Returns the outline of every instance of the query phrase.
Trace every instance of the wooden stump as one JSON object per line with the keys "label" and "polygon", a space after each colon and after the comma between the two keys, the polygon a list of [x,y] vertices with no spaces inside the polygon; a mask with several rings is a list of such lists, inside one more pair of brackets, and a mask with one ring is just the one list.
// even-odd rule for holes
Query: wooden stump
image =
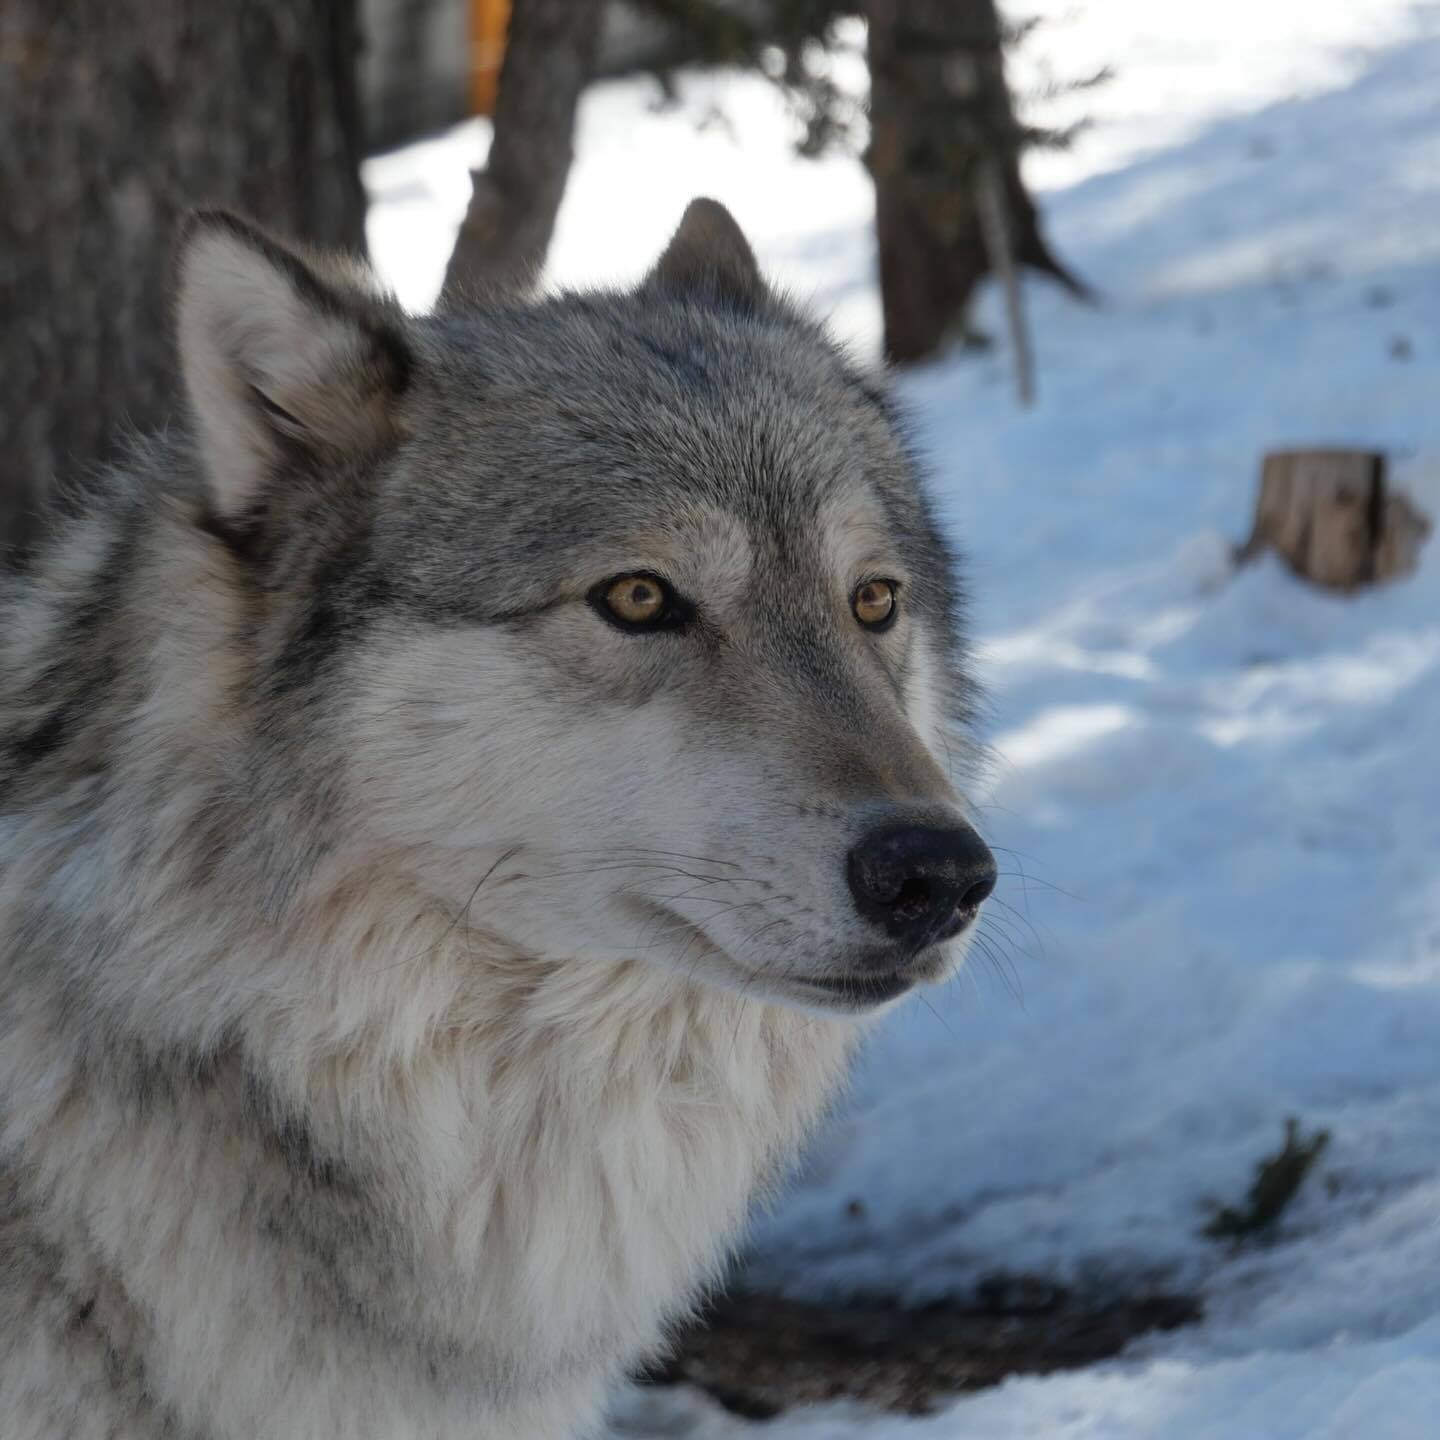
{"label": "wooden stump", "polygon": [[1348,592],[1411,572],[1431,524],[1405,496],[1388,492],[1385,456],[1379,452],[1338,450],[1298,450],[1271,453],[1265,457],[1252,534],[1237,556],[1242,562],[1272,548],[1295,574],[1323,587]]}

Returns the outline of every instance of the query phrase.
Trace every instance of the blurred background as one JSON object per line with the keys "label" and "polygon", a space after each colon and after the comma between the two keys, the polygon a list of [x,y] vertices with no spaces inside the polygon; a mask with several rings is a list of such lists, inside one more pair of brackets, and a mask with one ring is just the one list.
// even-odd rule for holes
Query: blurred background
{"label": "blurred background", "polygon": [[968,1437],[1426,1437],[1440,1436],[1440,578],[1429,521],[1440,509],[1440,4],[1379,0],[755,0],[2,0],[0,21],[0,546],[22,561],[42,498],[171,415],[170,267],[176,215],[197,202],[233,205],[288,235],[367,253],[407,308],[494,286],[628,284],[640,278],[696,193],[729,205],[775,280],[815,308],[867,364],[890,364],[972,589],[990,760],[976,804],[1004,876],[976,954],[957,982],[890,1015],[865,1053],[850,1093],[773,1206],[758,1215],[724,1296],[613,1408],[615,1437]]}

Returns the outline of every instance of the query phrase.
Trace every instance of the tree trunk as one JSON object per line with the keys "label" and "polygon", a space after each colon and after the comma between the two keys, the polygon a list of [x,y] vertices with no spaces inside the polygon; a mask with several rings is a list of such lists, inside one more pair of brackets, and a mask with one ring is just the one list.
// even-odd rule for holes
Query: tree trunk
{"label": "tree trunk", "polygon": [[473,195],[447,271],[445,290],[468,289],[490,290],[524,287],[533,281],[544,263],[573,156],[573,134],[578,101],[594,70],[603,6],[596,0],[514,0],[499,84],[492,143],[485,170],[473,173]]}
{"label": "tree trunk", "polygon": [[23,549],[44,490],[107,459],[126,430],[164,425],[176,404],[171,331],[172,255],[176,216],[193,204],[231,205],[280,230],[319,243],[363,249],[364,196],[359,178],[360,124],[354,81],[358,34],[354,0],[3,0],[0,7],[0,238],[0,551]]}
{"label": "tree trunk", "polygon": [[997,169],[1006,213],[1004,229],[1014,263],[1047,273],[1079,296],[1089,293],[1055,258],[1041,233],[1037,211],[1021,179],[1018,154],[1020,134],[1004,75],[1001,27],[994,0],[866,0],[871,97],[871,145],[866,158],[876,185],[878,242],[886,353],[899,363],[933,356],[950,335],[965,334],[967,309],[977,285],[994,267],[981,202],[986,164]]}

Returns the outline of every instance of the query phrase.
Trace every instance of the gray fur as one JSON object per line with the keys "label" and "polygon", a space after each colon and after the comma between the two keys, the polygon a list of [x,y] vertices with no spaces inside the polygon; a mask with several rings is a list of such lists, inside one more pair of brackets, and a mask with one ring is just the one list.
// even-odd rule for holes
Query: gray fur
{"label": "gray fur", "polygon": [[[296,254],[228,216],[199,217],[182,245],[180,335],[193,423],[138,447],[0,590],[0,1407],[6,1440],[454,1437],[556,1440],[581,1433],[609,1379],[653,1347],[715,1269],[753,1197],[777,1173],[834,1090],[868,1005],[815,991],[881,955],[844,897],[845,847],[878,818],[959,816],[942,762],[969,707],[951,563],[887,400],[811,322],[765,289],[739,230],[720,207],[698,201],[648,280],[636,289],[405,317],[360,271]],[[591,603],[597,582],[634,570],[663,571],[696,607],[684,632],[622,636]],[[857,630],[847,596],[875,568],[901,577],[902,621],[884,638]],[[948,974],[962,945],[920,956],[918,979]]]}

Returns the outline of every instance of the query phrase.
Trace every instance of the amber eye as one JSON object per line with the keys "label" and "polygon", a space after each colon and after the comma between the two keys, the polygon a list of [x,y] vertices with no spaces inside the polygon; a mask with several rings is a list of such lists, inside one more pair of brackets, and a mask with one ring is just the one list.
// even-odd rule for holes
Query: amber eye
{"label": "amber eye", "polygon": [[852,608],[857,620],[865,627],[874,630],[883,630],[893,623],[897,610],[897,582],[886,579],[879,579],[866,582],[857,588],[852,598]]}
{"label": "amber eye", "polygon": [[590,591],[590,602],[604,617],[625,630],[653,630],[681,626],[694,615],[693,607],[679,599],[666,582],[653,574],[639,572],[618,576],[600,583]]}
{"label": "amber eye", "polygon": [[653,622],[665,609],[665,596],[659,584],[647,575],[625,576],[610,583],[605,593],[605,603],[616,617],[630,624],[644,624]]}

